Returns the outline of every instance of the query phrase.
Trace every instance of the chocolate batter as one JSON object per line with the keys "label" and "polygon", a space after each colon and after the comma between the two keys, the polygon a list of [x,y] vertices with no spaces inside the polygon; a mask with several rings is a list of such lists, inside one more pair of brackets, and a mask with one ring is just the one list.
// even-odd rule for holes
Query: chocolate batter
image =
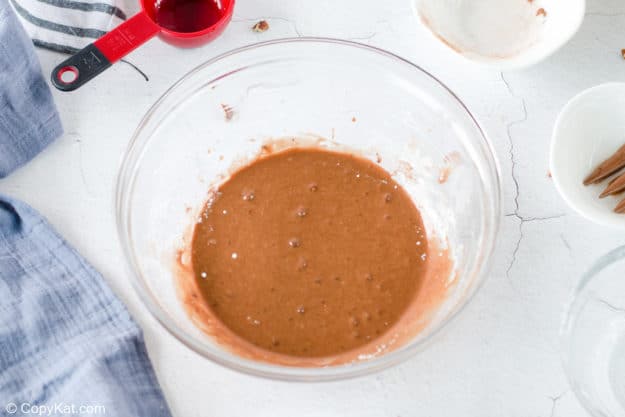
{"label": "chocolate batter", "polygon": [[211,311],[230,331],[257,347],[280,354],[299,357],[319,357],[337,355],[360,347],[382,337],[399,320],[416,298],[427,270],[428,243],[420,214],[408,194],[381,168],[371,161],[353,155],[313,148],[293,148],[263,157],[240,169],[221,185],[203,209],[193,234],[191,250],[191,263],[198,291]]}

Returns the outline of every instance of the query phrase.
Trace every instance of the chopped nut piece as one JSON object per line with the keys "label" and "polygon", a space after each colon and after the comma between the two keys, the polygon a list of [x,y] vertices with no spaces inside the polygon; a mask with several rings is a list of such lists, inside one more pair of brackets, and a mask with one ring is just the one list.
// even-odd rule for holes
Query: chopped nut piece
{"label": "chopped nut piece", "polygon": [[542,16],[546,17],[547,15],[547,14],[544,8],[539,8],[536,13],[536,16]]}
{"label": "chopped nut piece", "polygon": [[234,114],[234,110],[231,106],[222,103],[221,106],[224,112],[224,116],[226,121],[230,121],[233,118]]}
{"label": "chopped nut piece", "polygon": [[625,49],[621,49],[621,55],[625,60]]}
{"label": "chopped nut piece", "polygon": [[268,30],[269,29],[269,25],[267,21],[266,20],[262,20],[258,22],[252,27],[252,30],[255,32],[264,32]]}

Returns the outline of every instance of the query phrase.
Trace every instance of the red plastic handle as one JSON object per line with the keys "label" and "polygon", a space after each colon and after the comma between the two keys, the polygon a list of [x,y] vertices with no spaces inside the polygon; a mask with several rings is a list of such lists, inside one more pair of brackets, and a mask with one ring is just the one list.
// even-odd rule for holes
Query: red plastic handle
{"label": "red plastic handle", "polygon": [[117,61],[157,34],[161,30],[143,10],[113,30],[67,59],[53,69],[51,76],[51,82],[58,89],[64,91],[72,91],[80,87],[104,71]]}
{"label": "red plastic handle", "polygon": [[160,27],[143,11],[141,11],[93,43],[102,53],[107,58],[110,63],[114,63],[153,37],[160,31]]}

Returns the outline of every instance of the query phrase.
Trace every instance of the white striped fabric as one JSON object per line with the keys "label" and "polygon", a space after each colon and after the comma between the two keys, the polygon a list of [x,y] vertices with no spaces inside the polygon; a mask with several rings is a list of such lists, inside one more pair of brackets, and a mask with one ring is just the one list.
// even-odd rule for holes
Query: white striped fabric
{"label": "white striped fabric", "polygon": [[119,24],[127,18],[127,12],[123,10],[118,0],[8,0],[14,9],[36,46],[67,53],[75,53]]}

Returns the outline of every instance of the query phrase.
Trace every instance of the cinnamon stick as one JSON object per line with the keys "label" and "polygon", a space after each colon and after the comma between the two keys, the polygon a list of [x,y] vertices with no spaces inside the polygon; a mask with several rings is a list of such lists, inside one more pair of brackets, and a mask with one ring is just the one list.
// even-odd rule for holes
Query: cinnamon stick
{"label": "cinnamon stick", "polygon": [[624,199],[618,203],[614,210],[615,212],[620,214],[625,213],[625,199]]}
{"label": "cinnamon stick", "polygon": [[601,193],[599,197],[602,198],[606,197],[606,196],[618,194],[625,191],[625,174],[621,174],[609,182],[609,183],[605,190]]}
{"label": "cinnamon stick", "polygon": [[599,182],[620,170],[625,167],[625,145],[623,145],[610,157],[600,164],[584,181],[584,185],[587,185]]}

